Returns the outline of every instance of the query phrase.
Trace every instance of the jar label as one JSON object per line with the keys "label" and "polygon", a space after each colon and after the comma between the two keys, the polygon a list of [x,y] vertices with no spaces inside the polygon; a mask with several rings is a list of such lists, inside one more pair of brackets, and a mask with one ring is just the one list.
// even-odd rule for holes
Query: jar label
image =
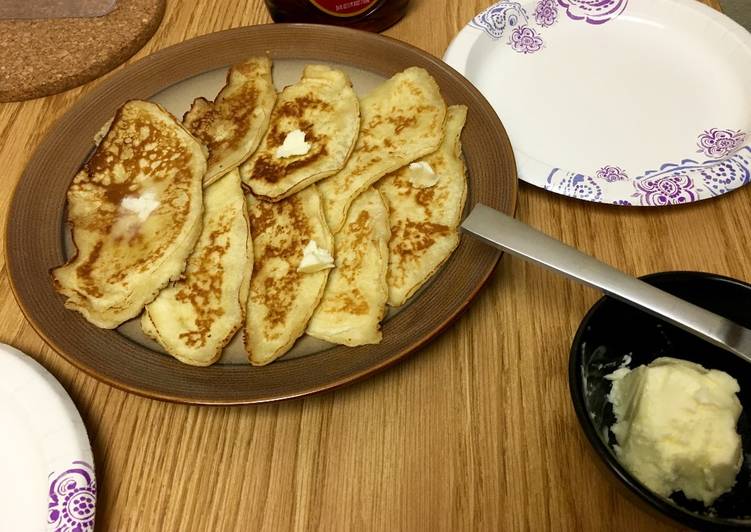
{"label": "jar label", "polygon": [[330,15],[342,17],[349,17],[358,15],[369,9],[377,0],[309,0],[313,5],[322,11]]}

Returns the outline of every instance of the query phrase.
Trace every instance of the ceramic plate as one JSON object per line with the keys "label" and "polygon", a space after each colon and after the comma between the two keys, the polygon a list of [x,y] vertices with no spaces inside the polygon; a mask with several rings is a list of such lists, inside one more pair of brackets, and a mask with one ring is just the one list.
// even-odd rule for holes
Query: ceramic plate
{"label": "ceramic plate", "polygon": [[453,40],[443,58],[474,83],[491,103],[508,130],[522,180],[554,192],[589,201],[639,206],[657,206],[692,202],[725,194],[749,182],[751,165],[751,35],[735,22],[705,5],[689,0],[539,0],[522,2],[500,1],[476,16]]}
{"label": "ceramic plate", "polygon": [[0,439],[0,510],[3,530],[18,530],[93,531],[96,501],[96,483],[93,466],[93,458],[85,427],[74,404],[58,381],[38,363],[23,353],[5,344],[0,344],[0,425],[3,435]]}
{"label": "ceramic plate", "polygon": [[413,47],[379,35],[326,26],[300,25],[270,25],[235,29],[200,37],[161,51],[118,72],[80,100],[56,124],[34,154],[16,189],[8,216],[6,256],[13,291],[30,323],[55,349],[74,364],[110,384],[148,396],[177,401],[216,404],[252,403],[294,397],[333,388],[362,378],[388,366],[419,349],[448,326],[471,301],[494,270],[500,254],[479,242],[463,237],[458,248],[429,284],[400,312],[385,322],[381,344],[355,348],[309,345],[265,367],[250,367],[242,355],[207,368],[187,366],[164,354],[134,329],[102,330],[91,325],[75,312],[66,310],[51,284],[48,270],[64,262],[66,254],[65,195],[72,178],[93,148],[92,137],[126,99],[152,98],[180,115],[196,96],[213,97],[221,85],[228,66],[256,54],[268,54],[273,58],[275,82],[280,85],[295,80],[305,63],[320,62],[338,65],[351,75],[356,89],[360,94],[399,71],[414,65],[423,67],[433,74],[448,104],[467,104],[470,110],[462,138],[469,179],[467,207],[481,202],[507,213],[513,213],[516,199],[516,174],[512,151],[504,130],[491,106],[469,82],[441,61]]}

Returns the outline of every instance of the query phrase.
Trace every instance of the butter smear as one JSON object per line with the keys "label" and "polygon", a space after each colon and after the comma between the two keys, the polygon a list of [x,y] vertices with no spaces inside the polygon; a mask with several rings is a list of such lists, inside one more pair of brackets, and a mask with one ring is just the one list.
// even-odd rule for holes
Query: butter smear
{"label": "butter smear", "polygon": [[307,154],[310,149],[310,144],[305,141],[305,133],[299,129],[295,129],[286,135],[281,146],[278,147],[275,153],[277,158],[285,158],[295,156],[303,155]]}
{"label": "butter smear", "polygon": [[121,203],[121,207],[126,210],[137,215],[138,219],[142,222],[146,220],[154,210],[158,207],[160,203],[153,192],[148,191],[139,196],[127,196],[122,199]]}
{"label": "butter smear", "polygon": [[429,188],[435,186],[439,180],[439,176],[434,171],[430,164],[424,161],[418,161],[409,164],[407,177],[410,183],[416,188]]}
{"label": "butter smear", "polygon": [[334,267],[334,259],[328,250],[321,248],[319,248],[315,240],[310,240],[303,250],[303,257],[298,267],[297,271],[305,273],[312,273]]}

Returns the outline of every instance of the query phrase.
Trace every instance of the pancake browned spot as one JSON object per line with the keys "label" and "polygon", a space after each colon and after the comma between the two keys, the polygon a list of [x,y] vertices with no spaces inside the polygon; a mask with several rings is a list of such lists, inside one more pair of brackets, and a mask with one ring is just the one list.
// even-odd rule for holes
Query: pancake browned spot
{"label": "pancake browned spot", "polygon": [[245,326],[245,347],[252,364],[259,365],[267,364],[287,352],[302,334],[315,308],[319,303],[328,275],[328,270],[306,273],[298,271],[305,247],[312,239],[321,248],[332,250],[333,242],[322,212],[321,201],[317,188],[313,185],[279,202],[266,202],[249,195],[248,201],[251,229],[254,242],[254,267]]}
{"label": "pancake browned spot", "polygon": [[371,187],[353,202],[343,228],[334,236],[336,255],[335,269],[331,272],[322,300],[310,321],[307,331],[309,335],[332,342],[352,346],[377,343],[381,340],[380,322],[384,315],[388,291],[386,276],[388,264],[389,221],[387,208],[380,194]]}
{"label": "pancake browned spot", "polygon": [[201,229],[202,196],[201,181],[206,169],[205,148],[169,114],[156,104],[142,101],[130,101],[118,110],[106,134],[90,159],[75,177],[68,191],[68,217],[77,254],[66,264],[52,271],[55,288],[67,298],[65,305],[82,313],[89,321],[101,327],[112,328],[137,315],[145,304],[153,300],[164,285],[180,275]]}
{"label": "pancake browned spot", "polygon": [[[388,278],[389,290],[389,305],[400,306],[426,282],[455,249],[459,241],[458,228],[466,195],[466,168],[462,157],[460,137],[466,118],[466,106],[451,106],[448,110],[444,139],[437,151],[423,158],[411,168],[407,166],[380,181],[377,186],[389,204],[391,231]],[[424,165],[428,165],[430,172],[424,176]]]}
{"label": "pancake browned spot", "polygon": [[337,232],[343,224],[352,201],[380,178],[414,160],[436,150],[442,139],[446,108],[435,80],[423,68],[411,67],[395,75],[362,99],[360,132],[352,154],[342,170],[321,182],[320,189],[323,196],[326,216],[332,231]]}
{"label": "pancake browned spot", "polygon": [[[305,69],[299,82],[284,89],[280,94],[272,114],[269,128],[256,153],[240,168],[244,183],[249,186],[255,195],[267,200],[278,201],[319,180],[335,173],[343,167],[355,143],[359,126],[359,102],[348,77],[341,71],[318,65],[309,65]],[[307,149],[289,154],[279,151],[288,135],[294,132],[302,132]]]}
{"label": "pancake browned spot", "polygon": [[183,120],[185,125],[192,133],[206,144],[210,152],[207,172],[204,181],[206,186],[240,164],[255,151],[268,126],[272,108],[276,99],[276,95],[271,76],[271,60],[266,57],[255,57],[230,68],[225,85],[212,103],[203,98],[196,98]]}
{"label": "pancake browned spot", "polygon": [[211,364],[219,358],[223,348],[243,324],[252,265],[252,250],[246,204],[238,173],[235,169],[205,189],[203,227],[198,241],[188,260],[183,278],[163,290],[155,300],[147,306],[141,321],[143,330],[161,344],[166,351],[185,363],[202,366]]}

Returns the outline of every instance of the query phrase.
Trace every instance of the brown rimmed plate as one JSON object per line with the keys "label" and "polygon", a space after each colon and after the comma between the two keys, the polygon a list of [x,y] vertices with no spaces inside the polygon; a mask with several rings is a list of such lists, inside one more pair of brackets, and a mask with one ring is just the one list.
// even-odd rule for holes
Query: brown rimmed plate
{"label": "brown rimmed plate", "polygon": [[28,321],[53,348],[77,367],[114,386],[150,397],[188,403],[217,404],[257,403],[296,397],[342,386],[384,369],[424,346],[455,320],[477,294],[492,273],[501,253],[463,235],[459,247],[432,280],[403,310],[384,323],[381,344],[355,348],[334,347],[306,356],[279,360],[263,368],[241,364],[219,364],[206,368],[188,366],[134,341],[117,331],[97,329],[77,313],[64,308],[62,298],[53,290],[48,271],[65,261],[65,195],[73,176],[91,152],[93,136],[127,99],[159,99],[159,95],[257,54],[268,54],[276,65],[303,61],[341,64],[362,72],[364,76],[387,78],[411,65],[426,68],[437,81],[448,104],[465,104],[470,108],[462,140],[469,175],[468,208],[480,202],[511,215],[515,210],[517,188],[516,169],[509,140],[497,116],[485,99],[469,82],[442,61],[414,47],[380,35],[329,26],[279,24],[239,28],[202,36],[160,51],[119,71],[83,97],[53,126],[32,157],[14,193],[7,219],[5,252],[12,289]]}

